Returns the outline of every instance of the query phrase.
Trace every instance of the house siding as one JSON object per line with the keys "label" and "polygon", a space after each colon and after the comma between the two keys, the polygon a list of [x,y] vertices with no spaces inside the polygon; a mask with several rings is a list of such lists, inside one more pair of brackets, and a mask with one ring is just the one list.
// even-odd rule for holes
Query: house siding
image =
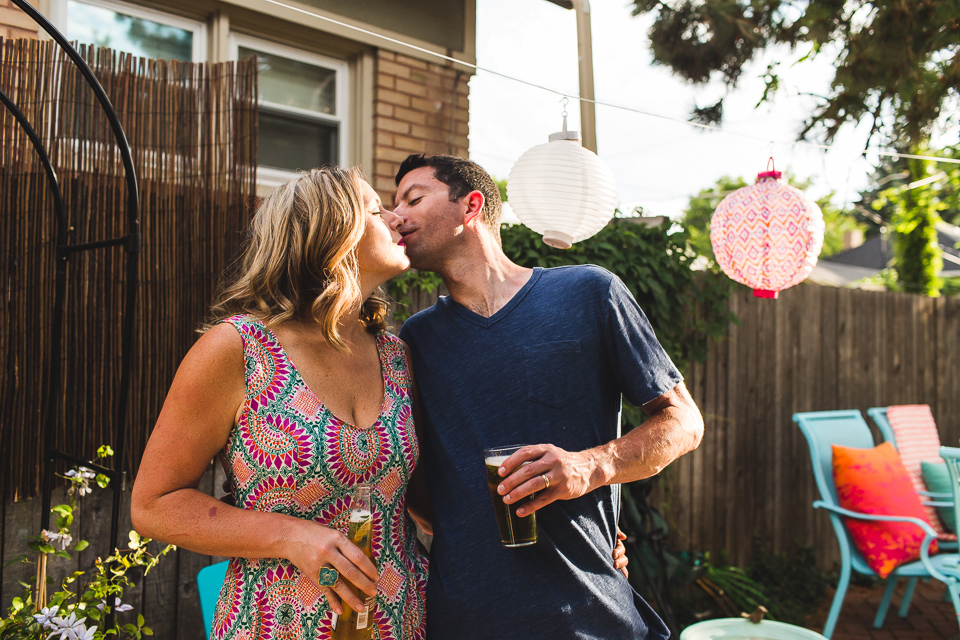
{"label": "house siding", "polygon": [[469,74],[452,67],[428,62],[381,49],[377,51],[374,132],[374,167],[371,173],[373,185],[385,202],[390,203],[395,193],[394,178],[402,160],[412,153],[445,154],[468,157],[468,116]]}
{"label": "house siding", "polygon": [[25,38],[38,38],[38,27],[32,19],[18,7],[13,4],[10,0],[0,0],[0,35],[6,39]]}

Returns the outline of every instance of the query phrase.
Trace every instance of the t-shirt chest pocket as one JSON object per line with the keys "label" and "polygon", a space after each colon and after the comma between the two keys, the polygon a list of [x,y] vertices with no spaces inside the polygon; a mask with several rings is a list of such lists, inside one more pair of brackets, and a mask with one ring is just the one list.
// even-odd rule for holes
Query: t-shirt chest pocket
{"label": "t-shirt chest pocket", "polygon": [[575,340],[553,342],[525,347],[523,351],[529,400],[549,407],[560,408],[576,400],[584,395],[583,374],[583,361],[580,342]]}

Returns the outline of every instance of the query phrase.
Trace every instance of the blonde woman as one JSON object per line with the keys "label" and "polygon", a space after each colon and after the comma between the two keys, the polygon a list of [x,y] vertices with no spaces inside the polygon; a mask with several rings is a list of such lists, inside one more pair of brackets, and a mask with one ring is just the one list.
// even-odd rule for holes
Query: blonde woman
{"label": "blonde woman", "polygon": [[[377,292],[379,286],[410,265],[390,226],[392,215],[357,171],[328,168],[306,172],[266,197],[256,212],[237,278],[225,287],[211,311],[220,320],[207,330],[182,361],[144,454],[132,495],[132,522],[140,534],[201,553],[232,557],[216,611],[212,638],[327,638],[344,602],[359,611],[368,597],[376,596],[375,638],[415,639],[424,636],[424,601],[427,570],[407,510],[415,493],[407,488],[422,482],[411,410],[412,386],[404,344],[385,331],[386,302]],[[373,562],[345,537],[353,488],[360,483],[373,485]],[[195,489],[212,459],[221,455],[236,506],[227,505]]]}

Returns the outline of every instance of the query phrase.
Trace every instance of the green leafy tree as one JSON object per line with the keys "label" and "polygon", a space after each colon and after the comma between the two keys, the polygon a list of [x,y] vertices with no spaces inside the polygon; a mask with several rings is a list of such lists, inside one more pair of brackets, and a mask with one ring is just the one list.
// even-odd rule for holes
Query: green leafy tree
{"label": "green leafy tree", "polygon": [[833,193],[832,193],[816,201],[822,210],[825,226],[824,242],[820,257],[825,258],[843,252],[846,234],[858,232],[866,235],[867,227],[855,210],[837,207],[832,201]]}
{"label": "green leafy tree", "polygon": [[[946,295],[956,295],[960,288],[957,279],[938,279],[942,259],[937,243],[936,223],[941,219],[951,224],[960,224],[960,165],[925,162],[907,158],[888,158],[879,164],[871,177],[871,185],[862,193],[859,209],[872,218],[869,223],[873,228],[891,231],[890,241],[894,251],[894,267],[874,280],[890,288],[934,295],[939,288]],[[953,147],[934,149],[921,145],[912,150],[919,155],[936,155],[960,159],[960,149]]]}
{"label": "green leafy tree", "polygon": [[[744,178],[733,178],[723,175],[712,188],[703,190],[696,196],[692,196],[680,222],[689,234],[690,247],[699,255],[715,260],[710,239],[710,223],[713,213],[724,198],[734,191],[748,184]],[[831,203],[832,192],[816,201],[823,214],[825,225],[824,245],[820,255],[824,257],[843,251],[845,233],[855,231],[865,232],[867,228],[855,211],[842,209]],[[784,176],[787,183],[803,191],[810,187],[810,180],[800,180],[788,174]]]}
{"label": "green leafy tree", "polygon": [[[930,177],[932,181],[914,188],[930,191],[931,197],[935,197],[939,205],[937,214],[945,221],[954,225],[960,225],[960,164],[940,163],[923,165],[920,176],[916,172],[918,165],[911,165],[911,159],[898,157],[894,158],[882,158],[870,178],[870,186],[860,194],[863,207],[874,213],[871,225],[877,228],[891,224],[895,211],[895,201],[883,198],[884,193],[890,193],[892,189],[904,188],[910,184]],[[956,159],[960,159],[960,147],[955,146],[938,149],[932,149],[925,146],[920,146],[915,150],[921,152],[917,155],[934,155]]]}
{"label": "green leafy tree", "polygon": [[[956,108],[960,83],[960,59],[955,58],[960,47],[960,0],[633,0],[634,14],[656,13],[649,35],[654,59],[691,83],[702,84],[718,76],[730,89],[736,85],[746,64],[771,45],[786,45],[805,54],[801,60],[836,53],[834,77],[828,92],[806,122],[801,137],[816,129],[829,142],[845,123],[873,122],[871,135],[879,131],[891,141],[916,143],[925,138],[938,119]],[[781,80],[776,62],[765,72],[766,88],[761,103],[780,89]],[[722,114],[722,102],[694,112],[696,117],[717,122]]]}
{"label": "green leafy tree", "polygon": [[507,179],[494,179],[495,184],[497,185],[502,202],[507,202],[507,189],[506,191],[507,183]]}
{"label": "green leafy tree", "polygon": [[689,235],[691,248],[699,255],[715,260],[710,237],[710,221],[717,207],[726,195],[748,184],[742,177],[734,178],[727,176],[722,176],[712,188],[701,190],[697,196],[691,197],[682,217],[681,222]]}
{"label": "green leafy tree", "polygon": [[874,205],[877,209],[892,208],[892,225],[896,235],[894,245],[895,266],[898,286],[907,292],[920,293],[930,296],[939,296],[943,284],[939,276],[943,266],[936,225],[940,220],[939,211],[947,206],[939,200],[936,189],[930,187],[934,182],[923,184],[926,178],[932,178],[936,175],[927,161],[909,160],[909,176],[915,181],[905,186],[892,187],[882,192]]}

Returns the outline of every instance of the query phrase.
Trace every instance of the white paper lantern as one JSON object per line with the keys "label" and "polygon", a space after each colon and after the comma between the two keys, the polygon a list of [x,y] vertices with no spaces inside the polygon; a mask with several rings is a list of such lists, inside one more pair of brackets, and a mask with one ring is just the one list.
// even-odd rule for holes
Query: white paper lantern
{"label": "white paper lantern", "polygon": [[593,236],[605,226],[614,214],[617,202],[617,194],[613,176],[607,165],[594,153],[582,147],[577,132],[567,131],[564,125],[564,131],[550,136],[548,143],[536,146],[523,154],[514,165],[508,177],[507,189],[508,199],[515,213],[522,223],[543,236],[544,243],[557,248],[568,249],[575,243]]}

